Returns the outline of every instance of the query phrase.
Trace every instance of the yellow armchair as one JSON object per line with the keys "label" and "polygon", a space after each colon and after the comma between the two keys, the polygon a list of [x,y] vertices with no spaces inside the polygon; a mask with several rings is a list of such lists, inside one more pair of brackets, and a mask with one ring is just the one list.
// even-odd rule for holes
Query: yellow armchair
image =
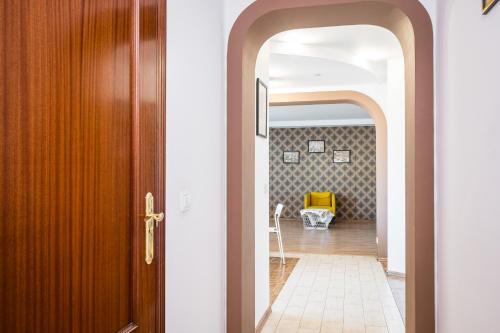
{"label": "yellow armchair", "polygon": [[332,192],[310,192],[305,194],[304,199],[304,209],[327,209],[331,211],[335,215],[336,210],[335,199],[335,194]]}

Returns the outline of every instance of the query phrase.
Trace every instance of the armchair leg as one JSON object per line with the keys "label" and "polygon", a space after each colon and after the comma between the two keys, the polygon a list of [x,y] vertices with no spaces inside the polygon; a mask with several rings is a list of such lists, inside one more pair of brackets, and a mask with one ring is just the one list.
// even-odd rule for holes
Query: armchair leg
{"label": "armchair leg", "polygon": [[335,215],[332,219],[331,223],[334,224],[336,223],[336,217]]}

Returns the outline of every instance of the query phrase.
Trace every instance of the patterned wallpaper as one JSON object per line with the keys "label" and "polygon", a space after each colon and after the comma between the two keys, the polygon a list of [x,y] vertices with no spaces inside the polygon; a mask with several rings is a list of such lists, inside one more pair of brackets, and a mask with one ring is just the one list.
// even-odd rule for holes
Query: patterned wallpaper
{"label": "patterned wallpaper", "polygon": [[[270,130],[270,209],[272,213],[279,202],[284,204],[282,216],[286,218],[300,218],[299,210],[303,208],[303,196],[306,192],[315,191],[327,191],[336,193],[338,219],[362,219],[375,221],[376,215],[376,142],[375,127],[339,127],[317,128],[275,128]],[[345,164],[333,164],[333,151],[334,147],[337,150],[351,150],[351,163]],[[308,153],[308,140],[325,140],[326,153]],[[300,164],[283,164],[283,151],[300,151]]]}

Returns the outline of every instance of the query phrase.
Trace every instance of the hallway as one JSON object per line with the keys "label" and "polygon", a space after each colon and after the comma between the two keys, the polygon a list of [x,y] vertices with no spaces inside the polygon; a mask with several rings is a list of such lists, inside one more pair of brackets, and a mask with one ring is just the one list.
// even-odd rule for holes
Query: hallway
{"label": "hallway", "polygon": [[403,320],[397,306],[381,264],[374,257],[366,256],[304,254],[306,255],[297,255],[300,259],[272,307],[272,312],[263,329],[263,333],[294,332],[327,333],[331,332],[352,333],[404,332]]}

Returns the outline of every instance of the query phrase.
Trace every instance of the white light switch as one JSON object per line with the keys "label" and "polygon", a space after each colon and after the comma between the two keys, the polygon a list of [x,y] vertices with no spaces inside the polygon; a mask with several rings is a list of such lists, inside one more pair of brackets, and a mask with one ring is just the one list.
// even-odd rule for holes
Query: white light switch
{"label": "white light switch", "polygon": [[189,211],[191,207],[191,202],[192,200],[191,195],[190,193],[186,191],[182,191],[179,198],[180,200],[180,211],[183,213]]}

